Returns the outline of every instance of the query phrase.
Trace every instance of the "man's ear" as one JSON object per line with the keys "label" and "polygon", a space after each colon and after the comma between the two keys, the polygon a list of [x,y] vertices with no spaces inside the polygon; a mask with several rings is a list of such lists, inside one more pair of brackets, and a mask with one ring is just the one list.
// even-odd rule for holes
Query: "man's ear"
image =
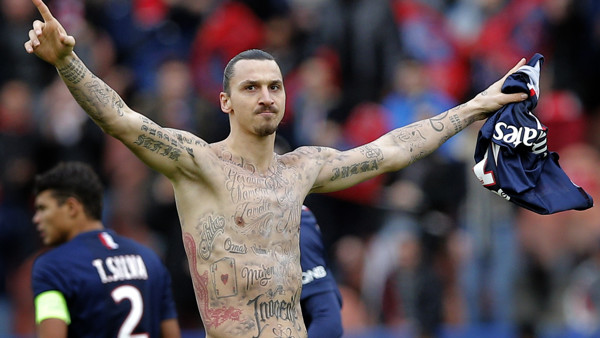
{"label": "man's ear", "polygon": [[79,213],[83,213],[84,211],[83,206],[79,200],[74,197],[69,197],[65,200],[65,204],[68,209],[68,211],[69,215],[74,217],[75,216]]}
{"label": "man's ear", "polygon": [[221,92],[220,95],[220,100],[221,110],[225,113],[230,113],[232,109],[231,105],[231,101],[230,97],[227,93],[223,92]]}

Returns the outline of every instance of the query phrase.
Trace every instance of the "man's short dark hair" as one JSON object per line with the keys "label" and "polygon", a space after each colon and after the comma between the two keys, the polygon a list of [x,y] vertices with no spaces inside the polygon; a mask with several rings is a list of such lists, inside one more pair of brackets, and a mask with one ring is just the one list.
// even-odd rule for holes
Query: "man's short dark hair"
{"label": "man's short dark hair", "polygon": [[231,94],[230,81],[234,74],[234,67],[237,62],[241,60],[270,60],[275,61],[274,57],[270,54],[264,51],[257,49],[251,49],[242,52],[233,57],[228,63],[224,70],[223,83],[223,91],[229,95]]}
{"label": "man's short dark hair", "polygon": [[82,162],[72,161],[60,163],[51,169],[35,177],[34,194],[37,195],[44,191],[50,191],[53,197],[56,198],[59,204],[63,204],[67,198],[72,197],[76,198],[83,206],[86,213],[89,217],[97,220],[101,219],[103,204],[103,187],[100,179],[93,169],[89,165]]}

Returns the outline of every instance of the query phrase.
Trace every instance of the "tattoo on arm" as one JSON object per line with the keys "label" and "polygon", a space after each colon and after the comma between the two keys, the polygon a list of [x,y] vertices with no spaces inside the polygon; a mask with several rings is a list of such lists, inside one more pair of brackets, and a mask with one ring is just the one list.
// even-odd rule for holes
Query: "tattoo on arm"
{"label": "tattoo on arm", "polygon": [[156,140],[146,135],[142,134],[138,136],[138,139],[133,143],[135,144],[163,156],[168,158],[174,161],[178,161],[182,151],[174,146],[165,143],[159,140]]}
{"label": "tattoo on arm", "polygon": [[443,131],[445,126],[444,125],[442,121],[447,115],[449,111],[446,111],[436,116],[429,119],[431,126],[435,131],[439,132]]}
{"label": "tattoo on arm", "polygon": [[366,160],[361,162],[356,163],[346,166],[337,167],[333,168],[332,172],[332,176],[330,181],[334,181],[340,179],[346,178],[353,175],[365,172],[377,170],[379,169],[379,164],[383,159],[383,153],[380,148],[370,145],[365,145],[358,150],[365,156]]}
{"label": "tattoo on arm", "polygon": [[454,127],[455,134],[456,133],[457,133],[463,129],[464,127],[460,118],[457,114],[451,115],[449,119],[450,121]]}
{"label": "tattoo on arm", "polygon": [[73,59],[67,66],[57,69],[65,81],[65,83],[75,99],[78,103],[95,121],[102,122],[103,109],[108,108],[114,109],[119,116],[123,116],[124,112],[125,104],[120,96],[116,92],[100,79],[91,74],[91,80],[82,84],[84,86],[78,85],[88,75],[89,71],[80,59]]}
{"label": "tattoo on arm", "polygon": [[79,59],[73,59],[69,64],[61,68],[58,68],[58,72],[62,75],[65,80],[73,84],[77,84],[84,78],[87,73],[87,69]]}

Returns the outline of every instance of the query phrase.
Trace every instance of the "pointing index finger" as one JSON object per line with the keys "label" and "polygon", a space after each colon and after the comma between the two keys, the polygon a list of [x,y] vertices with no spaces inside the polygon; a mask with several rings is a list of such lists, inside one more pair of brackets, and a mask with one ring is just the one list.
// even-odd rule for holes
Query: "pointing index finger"
{"label": "pointing index finger", "polygon": [[44,20],[45,21],[49,21],[53,19],[54,19],[49,9],[46,5],[42,0],[32,0],[33,3],[37,8],[41,15]]}

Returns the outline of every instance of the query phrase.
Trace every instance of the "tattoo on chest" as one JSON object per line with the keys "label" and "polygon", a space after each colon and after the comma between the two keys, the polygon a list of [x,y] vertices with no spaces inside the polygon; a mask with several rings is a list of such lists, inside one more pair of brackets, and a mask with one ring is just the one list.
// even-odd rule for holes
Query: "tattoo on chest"
{"label": "tattoo on chest", "polygon": [[209,215],[208,217],[202,220],[197,227],[198,233],[200,233],[200,255],[202,259],[207,260],[209,259],[213,250],[214,242],[218,235],[223,234],[225,229],[225,221],[224,217],[220,216],[215,216]]}

